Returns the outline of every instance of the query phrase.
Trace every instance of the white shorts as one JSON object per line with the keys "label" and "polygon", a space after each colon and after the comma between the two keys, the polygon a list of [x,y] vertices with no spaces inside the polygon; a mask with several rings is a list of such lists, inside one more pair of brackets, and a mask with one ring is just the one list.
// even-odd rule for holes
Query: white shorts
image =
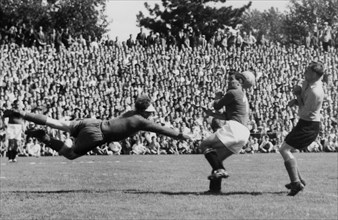
{"label": "white shorts", "polygon": [[8,124],[7,129],[7,139],[14,139],[21,140],[22,130],[22,125],[20,124]]}
{"label": "white shorts", "polygon": [[241,150],[243,146],[247,143],[250,135],[250,132],[248,128],[242,124],[236,121],[232,120],[228,121],[227,120],[225,125],[224,125],[216,131],[216,135],[221,142],[231,151],[236,154],[237,153]]}

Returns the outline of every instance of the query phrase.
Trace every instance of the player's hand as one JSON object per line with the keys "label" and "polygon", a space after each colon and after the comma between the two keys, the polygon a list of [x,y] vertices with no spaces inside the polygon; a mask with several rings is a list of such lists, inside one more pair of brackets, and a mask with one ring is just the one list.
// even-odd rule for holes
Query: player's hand
{"label": "player's hand", "polygon": [[302,87],[298,85],[297,85],[293,87],[293,94],[297,96],[301,95]]}
{"label": "player's hand", "polygon": [[215,99],[221,99],[223,97],[223,93],[220,91],[219,91],[215,93]]}
{"label": "player's hand", "polygon": [[209,109],[205,108],[203,108],[204,113],[205,112],[207,116],[211,116],[213,113],[213,111]]}
{"label": "player's hand", "polygon": [[292,99],[294,100],[289,101],[287,105],[287,106],[292,107],[296,105],[297,105],[297,100],[296,99]]}

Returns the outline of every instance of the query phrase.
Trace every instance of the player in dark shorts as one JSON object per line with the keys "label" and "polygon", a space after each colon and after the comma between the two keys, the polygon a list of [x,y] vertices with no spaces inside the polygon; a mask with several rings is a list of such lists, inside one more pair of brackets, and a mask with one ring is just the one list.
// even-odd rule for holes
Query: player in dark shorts
{"label": "player in dark shorts", "polygon": [[191,139],[188,135],[182,133],[168,127],[159,125],[152,121],[147,119],[156,110],[151,103],[149,96],[142,95],[137,98],[135,105],[135,110],[129,111],[116,118],[108,120],[88,119],[69,121],[56,120],[43,115],[31,113],[8,110],[3,114],[16,116],[40,125],[46,125],[50,127],[64,131],[69,132],[71,136],[76,138],[72,147],[66,146],[63,142],[52,137],[43,130],[39,129],[27,130],[26,133],[29,136],[35,137],[42,142],[68,159],[72,160],[84,155],[98,146],[115,141],[120,141],[141,131],[146,131],[153,132],[178,139]]}
{"label": "player in dark shorts", "polygon": [[294,196],[304,188],[306,184],[302,178],[298,169],[297,162],[291,151],[295,149],[303,149],[310,145],[318,136],[320,128],[320,120],[321,116],[320,113],[324,97],[324,92],[321,80],[324,73],[324,68],[322,63],[318,62],[313,62],[305,69],[304,76],[305,80],[303,82],[302,86],[295,86],[293,89],[293,93],[297,98],[292,100],[287,105],[291,107],[296,105],[299,107],[298,111],[299,119],[298,123],[286,137],[279,151],[284,159],[284,163],[290,179],[291,183],[285,185],[290,191],[287,196]]}
{"label": "player in dark shorts", "polygon": [[[207,115],[225,121],[218,126],[213,124],[213,127],[219,127],[214,133],[201,142],[200,147],[206,158],[212,168],[212,173],[207,177],[210,180],[209,189],[206,193],[216,194],[221,192],[221,182],[222,178],[226,178],[229,176],[223,165],[224,160],[233,154],[237,154],[248,141],[250,134],[247,124],[249,117],[249,107],[247,98],[243,89],[249,88],[255,84],[255,77],[253,73],[249,71],[245,71],[243,72],[230,75],[228,83],[228,89],[225,95],[218,93],[217,92],[213,106],[216,111],[226,107],[226,112],[224,113],[214,112],[205,108],[203,108]],[[216,124],[217,120],[213,122]]]}

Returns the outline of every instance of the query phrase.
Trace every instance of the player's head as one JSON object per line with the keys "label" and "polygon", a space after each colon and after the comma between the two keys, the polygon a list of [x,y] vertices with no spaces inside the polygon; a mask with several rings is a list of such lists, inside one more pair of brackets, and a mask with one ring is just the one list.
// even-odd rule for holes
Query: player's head
{"label": "player's head", "polygon": [[143,94],[138,96],[135,102],[135,110],[141,115],[146,118],[148,118],[152,113],[156,112],[156,111],[154,107],[151,103],[151,99],[146,95]]}
{"label": "player's head", "polygon": [[324,72],[324,65],[320,62],[311,62],[306,69],[304,74],[305,78],[306,81],[311,82],[315,82],[317,81],[323,76]]}
{"label": "player's head", "polygon": [[234,72],[229,78],[228,87],[231,89],[233,89],[241,87],[245,89],[249,88],[255,85],[255,75],[250,71],[246,71],[242,72]]}

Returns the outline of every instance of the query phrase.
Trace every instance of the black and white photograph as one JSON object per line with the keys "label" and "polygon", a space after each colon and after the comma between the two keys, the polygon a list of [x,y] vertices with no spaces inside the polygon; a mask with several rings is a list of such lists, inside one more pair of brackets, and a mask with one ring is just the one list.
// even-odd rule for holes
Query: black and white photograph
{"label": "black and white photograph", "polygon": [[0,220],[161,220],[257,219],[261,220],[298,219],[306,220],[338,218],[338,0],[0,0]]}

